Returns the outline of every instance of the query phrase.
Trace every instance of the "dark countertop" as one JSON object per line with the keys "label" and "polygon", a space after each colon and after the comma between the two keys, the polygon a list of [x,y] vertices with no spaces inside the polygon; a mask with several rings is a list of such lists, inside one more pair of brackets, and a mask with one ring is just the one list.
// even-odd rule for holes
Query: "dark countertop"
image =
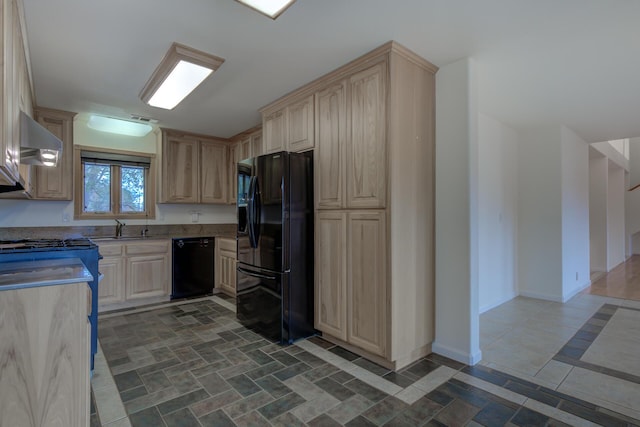
{"label": "dark countertop", "polygon": [[[149,238],[212,237],[221,237],[236,238],[237,224],[183,224],[165,225],[151,224],[147,226],[138,224],[127,224],[123,229],[123,237],[131,239],[136,238],[142,238],[141,231],[147,227]],[[7,240],[24,239],[35,239],[52,238],[63,239],[83,237],[88,237],[94,240],[101,238],[115,238],[115,221],[114,225],[102,226],[75,226],[63,227],[12,227],[3,229],[3,239]]]}
{"label": "dark countertop", "polygon": [[85,282],[93,281],[93,277],[86,267],[79,258],[62,258],[58,259],[48,259],[33,261],[23,261],[0,263],[0,291],[36,287]]}

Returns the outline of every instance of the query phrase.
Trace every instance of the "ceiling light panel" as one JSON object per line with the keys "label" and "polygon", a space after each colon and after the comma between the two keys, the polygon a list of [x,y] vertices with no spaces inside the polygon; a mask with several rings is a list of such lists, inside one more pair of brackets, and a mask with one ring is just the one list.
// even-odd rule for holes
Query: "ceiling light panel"
{"label": "ceiling light panel", "polygon": [[151,125],[143,123],[138,123],[105,116],[91,115],[87,124],[89,128],[100,131],[136,137],[142,137],[148,134],[152,129]]}
{"label": "ceiling light panel", "polygon": [[223,63],[224,59],[174,42],[169,50],[148,81],[140,94],[140,98],[149,105],[166,109],[172,109],[186,97]]}
{"label": "ceiling light panel", "polygon": [[296,1],[294,0],[235,0],[269,17],[275,19],[280,15],[290,6]]}

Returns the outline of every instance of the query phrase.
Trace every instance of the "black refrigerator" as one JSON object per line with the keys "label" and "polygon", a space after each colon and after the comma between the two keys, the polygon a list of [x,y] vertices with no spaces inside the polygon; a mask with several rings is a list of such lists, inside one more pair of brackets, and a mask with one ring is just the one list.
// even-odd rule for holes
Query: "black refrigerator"
{"label": "black refrigerator", "polygon": [[312,152],[304,153],[279,152],[244,160],[238,163],[238,184],[237,207],[238,220],[237,243],[237,317],[241,324],[270,340],[285,344],[314,334],[313,321],[313,234],[313,165]]}

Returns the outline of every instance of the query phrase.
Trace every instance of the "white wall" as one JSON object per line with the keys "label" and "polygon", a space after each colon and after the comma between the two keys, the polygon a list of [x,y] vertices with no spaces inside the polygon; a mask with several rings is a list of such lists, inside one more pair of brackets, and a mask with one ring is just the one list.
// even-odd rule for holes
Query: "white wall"
{"label": "white wall", "polygon": [[469,364],[476,364],[481,358],[479,343],[478,288],[477,192],[478,172],[477,104],[476,95],[475,65],[471,59],[467,58],[440,68],[436,76],[436,239],[435,245],[436,261],[435,323],[436,335],[432,351]]}
{"label": "white wall", "polygon": [[559,127],[542,127],[523,131],[519,134],[518,157],[518,267],[518,286],[521,295],[558,301],[562,300],[562,210],[561,199],[562,195],[561,154],[561,131]]}
{"label": "white wall", "polygon": [[590,271],[595,272],[607,272],[607,203],[608,159],[598,151],[590,147],[589,172],[589,211],[590,233]]}
{"label": "white wall", "polygon": [[628,171],[630,167],[630,160],[622,153],[607,141],[602,142],[592,143],[591,146],[619,166]]}
{"label": "white wall", "polygon": [[517,296],[516,272],[517,256],[517,202],[518,198],[517,153],[518,136],[516,131],[488,115],[479,114],[478,135],[478,235],[478,254],[479,264],[478,268],[479,308],[480,314]]}
{"label": "white wall", "polygon": [[562,300],[566,301],[583,289],[590,285],[589,224],[589,145],[570,129],[564,126],[561,130],[562,137],[561,144],[562,162],[561,166],[562,176]]}
{"label": "white wall", "polygon": [[[626,222],[626,230],[627,234],[630,238],[630,251],[628,255],[633,254],[640,254],[640,187],[634,190],[625,192]],[[631,138],[629,141],[629,181],[628,188],[633,188],[640,183],[640,138]]]}
{"label": "white wall", "polygon": [[608,166],[607,209],[607,271],[609,271],[625,260],[625,234],[626,230],[625,223],[625,170],[610,160]]}
{"label": "white wall", "polygon": [[556,301],[566,301],[577,292],[590,284],[589,257],[589,146],[574,132],[563,125],[530,129],[521,133],[518,155],[519,160],[518,239],[518,284],[521,295]]}
{"label": "white wall", "polygon": [[[18,200],[10,200],[0,199],[0,227],[62,226],[107,225],[112,225],[114,220],[73,220],[73,202]],[[157,130],[141,138],[129,137],[92,130],[86,126],[87,115],[78,115],[74,121],[74,144],[78,145],[110,148],[149,153],[156,153],[160,143],[160,134]],[[231,205],[210,205],[158,204],[156,212],[156,220],[148,220],[148,224],[181,224],[192,223],[192,217],[191,212],[199,212],[198,224],[236,223],[235,206]],[[131,224],[143,224],[145,220],[125,220]]]}

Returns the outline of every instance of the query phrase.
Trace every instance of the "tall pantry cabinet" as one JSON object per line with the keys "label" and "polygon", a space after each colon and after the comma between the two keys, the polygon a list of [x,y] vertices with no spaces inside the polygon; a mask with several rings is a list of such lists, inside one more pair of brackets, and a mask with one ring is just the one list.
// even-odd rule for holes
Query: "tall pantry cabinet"
{"label": "tall pantry cabinet", "polygon": [[[390,42],[275,102],[278,109],[286,109],[286,99],[297,100],[313,95],[314,104],[315,260],[315,327],[322,332],[324,337],[393,369],[398,369],[431,352],[434,330],[434,129],[435,66],[395,42]],[[273,114],[272,105],[263,108],[263,114]]]}

